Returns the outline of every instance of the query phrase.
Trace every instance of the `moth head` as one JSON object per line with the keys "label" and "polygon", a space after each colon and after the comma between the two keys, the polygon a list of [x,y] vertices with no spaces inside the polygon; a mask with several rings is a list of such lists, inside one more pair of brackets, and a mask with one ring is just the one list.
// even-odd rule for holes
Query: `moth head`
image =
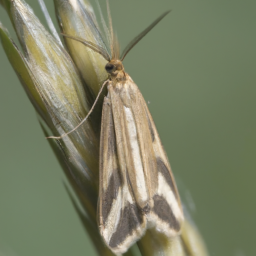
{"label": "moth head", "polygon": [[96,43],[86,40],[82,38],[76,37],[62,33],[61,34],[67,38],[69,38],[79,42],[83,44],[91,49],[95,52],[99,53],[102,57],[108,61],[104,69],[112,76],[116,76],[119,74],[124,73],[124,68],[122,62],[131,49],[146,35],[149,31],[165,17],[170,11],[166,11],[160,16],[144,30],[129,43],[123,51],[120,56],[120,48],[116,34],[113,32],[112,21],[110,13],[108,1],[107,0],[107,5],[109,21],[109,29],[106,30],[106,37],[110,39],[110,44],[109,48],[111,52],[110,52],[104,47]]}
{"label": "moth head", "polygon": [[121,71],[124,71],[124,69],[123,65],[121,61],[116,59],[114,59],[110,61],[106,64],[105,69],[110,75],[115,76]]}

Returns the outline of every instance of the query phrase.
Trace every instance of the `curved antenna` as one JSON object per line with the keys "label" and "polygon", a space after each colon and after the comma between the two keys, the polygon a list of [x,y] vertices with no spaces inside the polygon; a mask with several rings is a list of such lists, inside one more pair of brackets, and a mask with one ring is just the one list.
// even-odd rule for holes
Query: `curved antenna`
{"label": "curved antenna", "polygon": [[74,40],[80,42],[94,51],[102,55],[102,57],[108,61],[108,63],[111,59],[109,55],[106,50],[98,45],[97,45],[94,43],[83,39],[79,37],[75,37],[62,33],[61,33],[63,36]]}
{"label": "curved antenna", "polygon": [[170,13],[171,10],[169,10],[165,12],[160,16],[151,24],[143,31],[137,36],[127,45],[122,54],[120,59],[122,62],[128,53],[141,39],[155,26],[169,13]]}
{"label": "curved antenna", "polygon": [[[110,32],[107,25],[106,26],[106,22],[103,15],[101,7],[98,0],[96,0],[96,4],[97,4],[101,20],[101,21],[103,28],[105,36],[105,37],[107,40],[108,46],[107,44],[108,50],[112,51],[111,50],[111,39]],[[111,54],[112,56],[112,53]]]}
{"label": "curved antenna", "polygon": [[120,49],[118,39],[116,33],[114,33],[112,21],[111,13],[110,9],[109,0],[106,0],[107,7],[108,23],[108,27],[110,39],[110,44],[112,59],[119,59],[120,57]]}
{"label": "curved antenna", "polygon": [[110,1],[106,0],[107,7],[108,23],[108,27],[110,35],[110,38],[111,42],[110,40],[111,54],[113,58],[114,55],[114,34],[113,30],[112,19],[110,9],[109,2]]}

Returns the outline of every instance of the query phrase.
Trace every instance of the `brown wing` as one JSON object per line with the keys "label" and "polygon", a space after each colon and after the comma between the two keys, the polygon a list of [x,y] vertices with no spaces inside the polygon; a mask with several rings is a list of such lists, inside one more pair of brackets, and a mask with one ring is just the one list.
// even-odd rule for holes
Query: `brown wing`
{"label": "brown wing", "polygon": [[183,219],[183,212],[178,192],[169,162],[161,142],[153,120],[146,103],[136,84],[130,79],[129,86],[129,94],[132,102],[131,106],[137,130],[137,139],[139,143],[141,157],[143,164],[143,169],[148,190],[150,211],[147,215],[148,221],[155,226],[157,230],[169,236],[175,236],[180,232]]}
{"label": "brown wing", "polygon": [[165,151],[162,144],[158,133],[152,117],[148,109],[147,105],[141,94],[141,96],[144,106],[144,110],[147,116],[148,124],[149,128],[151,132],[151,140],[153,147],[154,151],[154,155],[157,167],[158,177],[158,187],[157,191],[153,197],[154,205],[151,212],[149,217],[150,221],[154,222],[157,230],[164,233],[168,236],[174,236],[180,233],[183,220],[183,212],[181,203],[174,177],[172,173],[170,165]]}
{"label": "brown wing", "polygon": [[[114,123],[112,108],[112,103],[108,97],[104,101],[102,119],[100,149],[100,189],[98,206],[99,224],[100,232],[109,248],[117,254],[123,253],[142,236],[146,228],[146,217],[142,213],[134,199],[128,184],[126,171],[127,167],[125,161],[125,152],[119,149],[126,147],[125,143],[120,137],[121,123]],[[119,113],[120,117],[120,122],[122,119],[122,113]]]}
{"label": "brown wing", "polygon": [[160,232],[164,233],[168,236],[174,236],[179,234],[183,217],[182,209],[178,193],[168,160],[162,145],[152,118],[143,97],[134,82],[128,77],[126,83],[117,83],[113,87],[111,83],[108,87],[109,93],[104,102],[102,118],[100,156],[100,186],[99,215],[100,231],[107,245],[116,253],[123,253],[144,234],[146,227],[154,227]]}
{"label": "brown wing", "polygon": [[124,168],[123,171],[127,173],[127,177],[131,192],[133,195],[135,200],[142,211],[146,213],[153,205],[151,200],[157,189],[157,171],[152,142],[149,140],[150,136],[150,131],[148,125],[147,117],[143,108],[143,104],[141,104],[141,96],[137,94],[140,92],[137,87],[131,79],[128,78],[124,83],[118,83],[113,87],[109,87],[109,91],[112,105],[116,136],[123,143],[118,144],[118,151],[119,161]]}

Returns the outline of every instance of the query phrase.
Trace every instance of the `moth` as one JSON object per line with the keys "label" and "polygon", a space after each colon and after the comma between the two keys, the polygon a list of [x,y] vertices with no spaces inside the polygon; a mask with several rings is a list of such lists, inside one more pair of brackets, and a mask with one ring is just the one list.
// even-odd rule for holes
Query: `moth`
{"label": "moth", "polygon": [[160,21],[170,12],[168,11],[164,13],[129,43],[121,55],[117,38],[113,31],[111,17],[108,4],[109,28],[104,28],[110,43],[110,55],[106,48],[83,39],[62,34],[69,38],[80,42],[103,56],[108,62],[105,68],[110,77],[103,85],[92,108],[85,119],[76,127],[66,135],[78,128],[87,118],[93,109],[104,86],[107,85],[108,93],[104,100],[102,114],[100,145],[100,164],[99,168],[100,174],[98,208],[98,222],[100,232],[107,246],[116,254],[121,254],[127,251],[129,247],[142,237],[148,228],[153,228],[169,237],[177,236],[180,232],[183,219],[182,205],[168,159],[159,137],[156,127],[143,96],[130,76],[126,73],[122,62],[129,51]]}

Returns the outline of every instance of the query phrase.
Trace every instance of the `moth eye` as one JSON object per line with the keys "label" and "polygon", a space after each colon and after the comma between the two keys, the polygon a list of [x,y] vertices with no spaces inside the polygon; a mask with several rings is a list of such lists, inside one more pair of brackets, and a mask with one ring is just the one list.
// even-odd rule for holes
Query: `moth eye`
{"label": "moth eye", "polygon": [[107,63],[109,64],[106,64],[105,68],[108,73],[110,73],[114,71],[115,67],[113,64]]}

